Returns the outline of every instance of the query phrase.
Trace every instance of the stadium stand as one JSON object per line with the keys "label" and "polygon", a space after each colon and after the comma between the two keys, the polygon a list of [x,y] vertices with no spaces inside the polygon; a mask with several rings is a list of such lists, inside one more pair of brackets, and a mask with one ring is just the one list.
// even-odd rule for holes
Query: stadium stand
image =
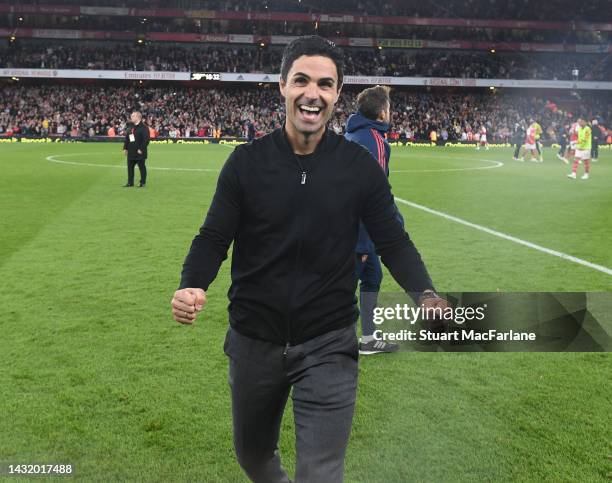
{"label": "stadium stand", "polygon": [[[252,124],[261,135],[282,123],[283,107],[276,86],[268,80],[237,84],[225,82],[188,81],[191,72],[212,73],[278,74],[283,47],[293,36],[316,33],[332,39],[345,49],[345,75],[370,78],[443,78],[442,87],[409,87],[409,82],[393,88],[393,128],[390,136],[397,140],[427,140],[434,129],[442,141],[470,140],[479,126],[486,125],[491,142],[509,142],[517,120],[536,115],[545,127],[544,141],[554,141],[555,128],[580,112],[606,124],[610,118],[610,91],[600,86],[579,92],[574,84],[553,90],[500,89],[457,80],[566,81],[588,83],[609,82],[612,78],[610,10],[604,0],[576,4],[570,11],[551,1],[537,6],[526,0],[468,0],[449,7],[440,3],[390,0],[374,4],[356,0],[334,1],[334,14],[328,14],[326,2],[315,0],[221,1],[195,0],[145,1],[51,0],[47,2],[27,0],[0,6],[0,74],[0,135],[94,138],[122,132],[129,109],[140,108],[158,137],[211,137],[213,130],[225,137],[244,137]],[[353,106],[356,86],[347,86],[330,125],[340,133]],[[187,74],[164,83],[127,75],[131,73],[167,72]],[[124,79],[142,80],[98,81],[97,70],[126,72]],[[63,80],[62,69],[83,70],[85,80]],[[20,69],[47,69],[40,76],[54,79],[33,80],[37,72],[23,74]]]}
{"label": "stadium stand", "polygon": [[[609,3],[605,0],[597,0],[572,4],[571,10],[567,4],[559,1],[541,2],[535,6],[532,0],[468,0],[447,5],[442,2],[424,2],[416,0],[389,0],[382,2],[368,2],[361,0],[336,0],[333,4],[334,12],[341,13],[373,15],[445,18],[471,18],[494,19],[510,18],[518,20],[538,20],[542,21],[561,20],[573,21],[577,18],[588,21],[607,21],[601,17],[610,16]],[[211,0],[177,0],[165,1],[125,0],[103,2],[108,5],[145,9],[156,8],[172,8],[195,9],[212,11],[216,10],[235,12],[278,12],[311,13],[329,12],[329,3],[324,0],[227,0],[223,1]],[[56,0],[50,1],[22,0],[18,3],[30,5],[49,4],[80,6],[101,6],[100,0]]]}
{"label": "stadium stand", "polygon": [[[57,69],[104,69],[158,71],[255,72],[278,73],[282,52],[281,48],[269,49],[259,49],[255,47],[202,46],[185,46],[178,44],[138,44],[65,42],[52,45],[40,42],[23,42],[0,49],[0,66]],[[608,55],[565,53],[557,54],[490,53],[451,51],[426,51],[386,49],[382,50],[346,49],[346,74],[388,76],[527,79],[551,79],[572,80],[572,69],[579,69],[583,80],[606,80],[612,78],[612,57]]]}
{"label": "stadium stand", "polygon": [[[15,85],[0,90],[0,135],[17,135],[76,137],[106,136],[111,127],[118,133],[122,133],[130,110],[136,108],[142,111],[148,123],[160,137],[210,137],[214,128],[220,129],[223,137],[245,137],[249,122],[253,123],[260,134],[280,126],[283,118],[283,105],[278,91],[274,85],[251,88],[194,88],[172,86],[164,87],[48,85]],[[535,115],[548,130],[544,136],[545,140],[554,141],[555,127],[572,119],[567,110],[559,109],[544,97],[526,96],[521,93],[498,94],[489,92],[458,93],[454,91],[431,92],[423,91],[393,91],[392,136],[402,141],[427,139],[432,129],[438,131],[441,139],[450,141],[469,140],[479,126],[486,125],[492,142],[509,142],[515,122]],[[591,95],[572,100],[571,104],[602,120],[610,118],[610,96],[604,97]],[[342,96],[330,125],[335,130],[342,132],[348,116],[354,109],[355,89],[348,89]]]}
{"label": "stadium stand", "polygon": [[[445,25],[384,25],[384,31],[378,23],[335,23],[259,21],[255,22],[245,22],[241,20],[223,20],[172,18],[143,18],[135,16],[120,17],[69,16],[53,19],[54,29],[75,29],[87,31],[108,31],[112,32],[131,31],[140,34],[152,33],[233,34],[251,34],[263,36],[280,35],[304,35],[317,34],[328,37],[379,37],[382,32],[387,38],[404,38],[443,41],[460,40],[506,42],[584,43],[589,44],[600,44],[610,41],[610,32],[593,29],[579,30],[568,28],[551,29],[539,28],[536,21],[532,29],[506,28],[489,28]],[[46,15],[24,15],[20,21],[6,15],[0,18],[0,28],[40,29],[48,28],[50,20]]]}

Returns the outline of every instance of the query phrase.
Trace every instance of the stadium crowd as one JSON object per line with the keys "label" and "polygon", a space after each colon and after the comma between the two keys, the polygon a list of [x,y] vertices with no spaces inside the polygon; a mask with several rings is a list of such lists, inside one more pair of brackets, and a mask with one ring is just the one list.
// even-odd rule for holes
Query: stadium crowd
{"label": "stadium crowd", "polygon": [[[0,49],[0,67],[71,69],[98,69],[160,71],[223,72],[256,72],[275,73],[279,72],[282,48],[233,47],[217,46],[189,46],[173,44],[78,43],[56,43],[52,46],[42,42],[20,42],[14,45]],[[448,50],[359,49],[349,48],[345,50],[346,75],[485,78],[541,79],[573,80],[572,70],[578,68],[580,80],[609,80],[612,76],[612,57],[608,55],[558,53],[533,54],[517,53],[497,53]]]}
{"label": "stadium crowd", "polygon": [[[123,132],[129,113],[134,109],[141,110],[154,135],[164,137],[188,137],[201,136],[248,137],[250,129],[260,135],[280,126],[284,117],[282,101],[275,84],[248,88],[208,89],[204,88],[164,87],[53,85],[13,85],[5,86],[0,92],[0,136],[16,135],[85,137],[119,135]],[[422,92],[392,90],[392,117],[390,138],[396,140],[428,140],[434,130],[439,140],[471,140],[475,132],[484,125],[492,142],[510,142],[515,122],[535,115],[546,129],[543,139],[551,138],[558,125],[567,121],[565,112],[543,98],[534,98],[519,93],[497,94],[493,92],[474,93]],[[342,133],[348,117],[354,109],[355,91],[347,87],[336,107],[329,127]],[[579,100],[580,109],[587,110],[589,115],[600,119],[604,125],[611,115],[609,98],[602,99],[593,95]]]}
{"label": "stadium crowd", "polygon": [[370,23],[302,22],[285,22],[261,20],[250,22],[235,20],[225,20],[190,18],[143,18],[136,16],[103,17],[99,16],[60,16],[53,18],[40,14],[19,17],[16,22],[14,16],[0,14],[0,27],[9,28],[43,28],[131,32],[142,34],[151,32],[209,34],[249,34],[265,36],[274,35],[291,35],[296,36],[316,34],[331,38],[342,37],[391,38],[450,41],[530,42],[594,44],[608,44],[612,36],[606,30],[546,29],[475,28],[443,26],[401,25],[383,25]]}
{"label": "stadium crowd", "polygon": [[579,2],[572,4],[570,8],[556,1],[535,3],[531,0],[466,0],[450,4],[443,2],[424,2],[417,0],[385,0],[381,2],[368,2],[364,0],[335,0],[332,7],[326,0],[167,0],[113,0],[102,2],[98,0],[20,0],[20,4],[40,4],[108,6],[143,8],[169,8],[235,11],[268,11],[318,13],[346,13],[362,15],[375,15],[444,18],[477,18],[555,21],[561,20],[572,21],[577,19],[596,22],[605,22],[610,20],[609,2],[605,0],[592,0],[588,2]]}

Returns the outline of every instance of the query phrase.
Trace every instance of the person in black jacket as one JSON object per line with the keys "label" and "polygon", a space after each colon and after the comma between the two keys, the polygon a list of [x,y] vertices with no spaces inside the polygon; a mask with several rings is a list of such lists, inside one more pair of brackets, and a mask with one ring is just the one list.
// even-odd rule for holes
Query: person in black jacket
{"label": "person in black jacket", "polygon": [[174,320],[184,324],[193,324],[206,301],[206,292],[233,242],[229,314],[230,325],[223,348],[228,357],[235,449],[238,461],[250,479],[257,482],[290,482],[281,464],[277,446],[283,412],[292,388],[296,434],[296,482],[341,482],[356,398],[358,346],[355,324],[359,314],[356,305],[355,248],[361,218],[380,256],[396,281],[424,307],[446,308],[446,301],[438,297],[420,255],[396,216],[394,201],[386,175],[367,149],[325,128],[340,94],[343,79],[342,58],[334,44],[318,36],[297,38],[286,47],[281,67],[280,90],[285,100],[286,119],[283,127],[257,140],[237,147],[224,165],[206,219],[193,241],[183,266],[180,285],[171,302]]}
{"label": "person in black jacket", "polygon": [[599,126],[599,123],[597,119],[593,119],[591,124],[592,136],[591,157],[592,161],[597,162],[598,160],[598,150],[602,137],[602,132]]}
{"label": "person in black jacket", "polygon": [[150,139],[148,127],[142,121],[142,116],[140,112],[135,111],[130,116],[131,122],[126,129],[126,134],[123,149],[127,157],[128,176],[128,180],[125,187],[130,187],[134,186],[134,168],[137,163],[140,173],[140,180],[139,187],[145,187],[147,178],[147,170],[145,164],[147,157],[147,147]]}
{"label": "person in black jacket", "polygon": [[566,152],[569,139],[569,125],[565,124],[561,124],[558,128],[557,135],[557,140],[560,146],[559,150],[557,154],[557,158],[561,160],[566,164],[569,164],[569,161],[565,157]]}
{"label": "person in black jacket", "polygon": [[515,161],[523,160],[521,156],[519,159],[520,152],[523,145],[525,141],[526,131],[525,122],[523,120],[517,121],[514,126],[513,133],[513,144],[515,145],[515,149],[513,157]]}

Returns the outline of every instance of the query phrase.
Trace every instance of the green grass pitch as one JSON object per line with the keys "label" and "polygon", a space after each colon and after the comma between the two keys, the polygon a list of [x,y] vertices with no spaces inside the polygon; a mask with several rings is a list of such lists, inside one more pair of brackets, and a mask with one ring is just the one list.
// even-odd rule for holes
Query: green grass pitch
{"label": "green grass pitch", "polygon": [[[232,149],[226,145],[151,145],[147,189],[123,189],[125,173],[120,144],[17,143],[0,145],[0,361],[0,462],[72,462],[77,479],[92,481],[182,481],[233,482],[246,481],[233,456],[229,396],[222,344],[227,325],[226,305],[230,263],[226,261],[208,295],[209,302],[201,319],[191,328],[172,322],[169,305],[185,254],[211,199],[220,167]],[[358,403],[346,464],[346,482],[547,481],[604,481],[611,475],[610,353],[404,353],[361,359]],[[546,148],[545,163],[515,162],[509,149],[395,147],[391,159],[391,182],[395,196],[602,267],[612,267],[612,150],[603,151],[588,181],[566,179],[567,168]],[[400,203],[408,228],[440,291],[612,291],[611,274],[542,252]],[[281,453],[287,469],[294,469],[293,424],[290,406],[283,421]],[[396,283],[386,274],[383,290],[398,291]]]}

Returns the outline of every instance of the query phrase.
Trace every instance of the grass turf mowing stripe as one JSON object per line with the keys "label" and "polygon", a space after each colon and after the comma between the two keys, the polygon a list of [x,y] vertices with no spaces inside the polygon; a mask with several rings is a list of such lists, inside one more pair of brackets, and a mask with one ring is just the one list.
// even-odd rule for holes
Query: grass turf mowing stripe
{"label": "grass turf mowing stripe", "polygon": [[599,271],[608,275],[612,275],[612,269],[601,265],[597,264],[551,249],[542,246],[486,227],[462,219],[446,213],[432,209],[427,207],[401,198],[395,197],[395,199],[401,203],[441,217],[492,235],[542,252]]}

